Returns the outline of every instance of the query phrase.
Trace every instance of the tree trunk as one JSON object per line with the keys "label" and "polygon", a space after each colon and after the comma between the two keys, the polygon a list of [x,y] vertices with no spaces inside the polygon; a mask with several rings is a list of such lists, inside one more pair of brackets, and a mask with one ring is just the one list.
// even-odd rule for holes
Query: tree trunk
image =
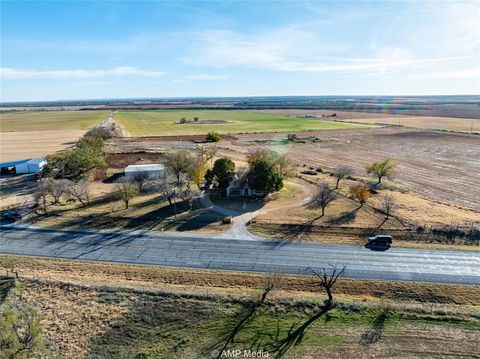
{"label": "tree trunk", "polygon": [[338,189],[339,184],[340,180],[340,178],[337,178],[336,185],[335,189]]}
{"label": "tree trunk", "polygon": [[125,200],[126,209],[130,208],[129,207],[129,201],[127,200]]}

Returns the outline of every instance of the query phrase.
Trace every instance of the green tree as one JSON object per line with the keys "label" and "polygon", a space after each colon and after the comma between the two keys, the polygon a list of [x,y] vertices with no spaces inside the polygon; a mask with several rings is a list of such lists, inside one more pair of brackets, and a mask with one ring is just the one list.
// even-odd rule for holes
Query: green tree
{"label": "green tree", "polygon": [[230,158],[224,157],[223,158],[217,159],[214,163],[213,168],[206,173],[205,178],[207,183],[216,182],[218,188],[225,188],[228,186],[230,179],[235,173],[235,164]]}
{"label": "green tree", "polygon": [[278,191],[283,187],[283,179],[281,175],[273,164],[265,160],[260,160],[254,164],[251,170],[252,182],[253,188],[264,191],[268,193]]}
{"label": "green tree", "polygon": [[105,168],[107,165],[104,158],[96,153],[96,150],[88,146],[86,147],[80,147],[72,150],[61,152],[60,153],[47,156],[47,164],[43,170],[43,174],[49,177],[58,178],[77,179],[82,178],[87,176],[89,172],[95,168]]}
{"label": "green tree", "polygon": [[186,150],[181,150],[167,155],[166,167],[174,174],[177,180],[177,184],[181,183],[180,178],[182,174],[186,174],[188,172],[189,168],[192,158],[190,151]]}
{"label": "green tree", "polygon": [[378,178],[378,183],[381,183],[382,178],[384,177],[391,178],[394,174],[395,167],[395,163],[390,159],[384,159],[386,160],[371,163],[366,166],[366,170],[368,174],[372,174]]}
{"label": "green tree", "polygon": [[207,134],[206,139],[207,142],[219,142],[221,139],[220,135],[216,132],[214,131],[212,131]]}
{"label": "green tree", "polygon": [[1,358],[10,359],[25,359],[30,358],[44,349],[44,345],[42,337],[41,318],[36,310],[32,309],[19,312],[12,310],[7,310],[0,314],[0,354]]}
{"label": "green tree", "polygon": [[115,183],[113,195],[119,200],[125,202],[125,209],[129,209],[129,201],[133,198],[138,195],[139,191],[137,185],[133,183],[128,181],[125,177]]}

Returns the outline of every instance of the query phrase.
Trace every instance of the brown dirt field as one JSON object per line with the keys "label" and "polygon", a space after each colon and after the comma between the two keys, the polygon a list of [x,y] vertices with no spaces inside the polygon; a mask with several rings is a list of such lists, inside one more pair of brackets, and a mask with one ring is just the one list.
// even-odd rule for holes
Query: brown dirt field
{"label": "brown dirt field", "polygon": [[[50,259],[31,257],[0,255],[0,274],[16,271],[20,277],[47,279],[73,283],[83,285],[91,285],[128,288],[144,291],[161,292],[183,291],[187,293],[216,294],[238,294],[243,295],[253,289],[262,288],[265,279],[265,275],[236,272],[226,272],[207,270],[193,270],[169,268],[165,267],[94,262],[70,260]],[[480,306],[480,286],[443,285],[409,282],[397,282],[341,279],[336,284],[336,293],[346,298],[353,298],[367,300],[390,299],[400,301],[428,303],[435,303]],[[314,278],[302,276],[283,276],[279,289],[292,295],[296,293],[302,296],[316,295],[318,291],[318,285]]]}
{"label": "brown dirt field", "polygon": [[80,130],[64,130],[62,131],[34,131],[12,132],[0,132],[0,161],[4,162],[18,160],[35,157],[43,157],[49,154],[71,147],[86,131]]}
{"label": "brown dirt field", "polygon": [[162,163],[166,161],[166,157],[161,153],[155,153],[139,152],[137,153],[127,153],[107,154],[106,159],[109,167],[116,168],[124,168],[129,165],[136,164]]}
{"label": "brown dirt field", "polygon": [[318,117],[336,115],[335,117],[329,117],[329,119],[341,121],[369,124],[378,124],[400,126],[422,129],[443,130],[449,131],[471,133],[480,133],[480,118],[475,119],[447,117],[427,116],[414,116],[394,114],[371,113],[348,111],[326,110],[299,110],[295,109],[273,110],[257,110],[252,112],[259,112],[282,115],[295,116],[302,116],[306,114],[312,114]]}
{"label": "brown dirt field", "polygon": [[236,140],[222,141],[217,144],[221,155],[226,155],[240,161],[245,160],[245,155],[253,149],[266,147],[286,153],[298,165],[333,168],[339,164],[348,164],[355,168],[357,175],[365,175],[365,165],[370,162],[387,158],[393,159],[397,164],[395,182],[420,195],[431,200],[480,210],[479,192],[480,184],[480,137],[474,135],[395,128],[390,127],[364,130],[349,130],[313,131],[298,133],[299,137],[312,136],[319,138],[320,142],[294,143],[284,143],[285,135],[272,133],[235,135]]}

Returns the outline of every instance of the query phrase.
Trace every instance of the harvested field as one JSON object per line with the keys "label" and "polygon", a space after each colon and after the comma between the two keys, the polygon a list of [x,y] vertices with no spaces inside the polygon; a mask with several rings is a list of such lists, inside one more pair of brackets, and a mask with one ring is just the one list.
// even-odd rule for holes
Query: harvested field
{"label": "harvested field", "polygon": [[24,111],[20,112],[4,113],[0,114],[0,162],[11,161],[34,157],[43,157],[49,154],[71,147],[85,132],[85,131],[101,122],[108,113],[105,111]]}
{"label": "harvested field", "polygon": [[55,152],[69,148],[75,144],[76,142],[85,132],[84,130],[65,130],[59,131],[56,130],[52,131],[33,131],[11,132],[0,132],[0,162],[12,161],[35,157],[42,157]]}
{"label": "harvested field", "polygon": [[[319,142],[293,143],[287,142],[284,134],[267,133],[261,134],[236,135],[236,140],[221,141],[217,145],[222,155],[227,155],[241,161],[245,160],[245,155],[254,148],[268,147],[288,154],[293,161],[299,165],[334,168],[337,164],[348,164],[355,168],[357,174],[366,176],[365,165],[370,162],[387,158],[391,158],[397,162],[395,181],[403,185],[408,189],[431,200],[480,210],[479,192],[480,182],[480,138],[474,135],[396,128],[374,128],[367,130],[336,130],[325,132],[309,132],[309,136],[319,137]],[[297,135],[304,136],[304,132]]]}
{"label": "harvested field", "polygon": [[[120,111],[115,114],[115,118],[123,128],[133,136],[150,136],[195,135],[206,134],[211,131],[215,131],[221,134],[234,133],[270,132],[341,129],[358,128],[365,128],[370,125],[343,123],[319,119],[299,118],[245,111],[211,110],[156,110],[154,111]],[[216,123],[178,124],[178,120],[184,117],[190,120],[197,116],[200,120],[207,119],[211,121],[224,121],[220,123]]]}
{"label": "harvested field", "polygon": [[20,111],[22,112],[0,113],[0,132],[19,131],[34,131],[87,130],[104,120],[108,112],[106,111],[40,111],[36,112],[30,111]]}

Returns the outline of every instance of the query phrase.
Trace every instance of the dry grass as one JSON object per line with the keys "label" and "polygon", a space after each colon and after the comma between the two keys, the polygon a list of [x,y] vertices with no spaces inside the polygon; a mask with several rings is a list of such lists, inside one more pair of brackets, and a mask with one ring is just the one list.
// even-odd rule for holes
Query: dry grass
{"label": "dry grass", "polygon": [[[233,294],[242,295],[263,287],[265,275],[257,274],[203,270],[197,270],[177,269],[153,266],[119,264],[69,260],[51,259],[18,256],[0,255],[0,268],[10,272],[15,271],[21,276],[32,278],[44,278],[53,280],[69,282],[77,284],[127,288],[154,292],[177,291],[206,294]],[[353,298],[367,300],[389,299],[397,301],[407,301],[429,303],[438,303],[480,306],[480,286],[445,285],[427,284],[411,282],[399,282],[341,279],[336,286],[336,293],[346,298]],[[312,277],[298,276],[283,276],[279,289],[291,295],[308,296],[319,292],[318,284]]]}
{"label": "dry grass", "polygon": [[[209,355],[212,345],[225,335],[249,307],[252,299],[257,297],[265,280],[264,276],[239,273],[180,270],[155,267],[83,262],[23,257],[0,256],[0,268],[14,268],[20,275],[20,279],[7,301],[21,307],[36,307],[41,313],[45,339],[52,358],[86,357],[91,358],[203,358]],[[478,325],[480,288],[472,286],[429,285],[365,281],[340,280],[335,289],[338,307],[325,318],[318,319],[310,328],[301,345],[292,347],[286,358],[342,358],[393,357],[411,358],[424,357],[427,352],[432,356],[453,355],[464,357],[475,352],[480,332],[474,328]],[[289,276],[282,279],[281,288],[275,291],[250,322],[237,335],[233,348],[253,349],[258,345],[257,339],[277,333],[283,337],[291,326],[309,319],[318,309],[324,296],[311,278]],[[378,338],[370,343],[361,339],[377,332]]]}

